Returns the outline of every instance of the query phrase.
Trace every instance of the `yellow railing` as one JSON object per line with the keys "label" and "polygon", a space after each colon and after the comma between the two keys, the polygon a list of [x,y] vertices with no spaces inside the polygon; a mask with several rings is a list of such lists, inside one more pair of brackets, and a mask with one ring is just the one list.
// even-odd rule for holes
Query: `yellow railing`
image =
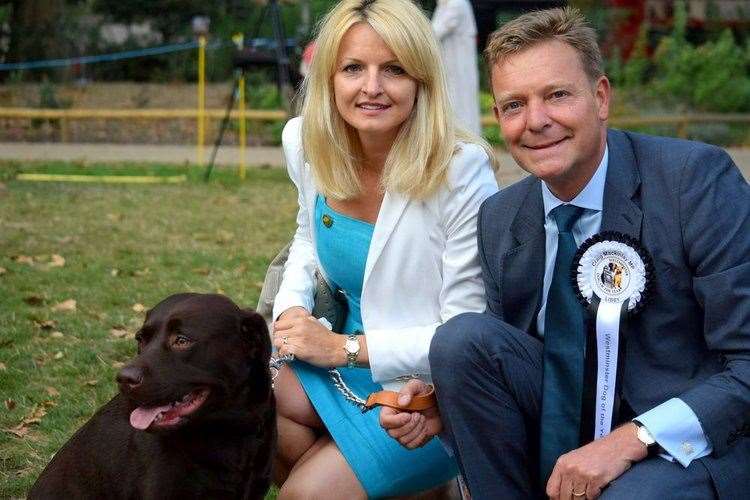
{"label": "yellow railing", "polygon": [[[181,119],[197,120],[201,113],[198,109],[85,109],[81,108],[61,109],[18,108],[0,108],[0,119],[47,119],[59,121],[62,142],[68,141],[67,122],[73,120],[103,119],[107,120],[130,119],[160,120]],[[615,116],[610,119],[610,124],[615,127],[623,127],[645,125],[676,125],[678,137],[686,137],[688,125],[696,123],[750,123],[750,114],[685,114],[679,115],[630,116]],[[244,119],[252,121],[284,121],[288,116],[284,110],[263,110],[245,109],[244,111],[232,110],[231,119],[239,119],[244,113]],[[225,110],[214,108],[203,111],[206,120],[219,120],[224,116]],[[493,116],[485,114],[482,118],[482,125],[492,125],[496,123]]]}

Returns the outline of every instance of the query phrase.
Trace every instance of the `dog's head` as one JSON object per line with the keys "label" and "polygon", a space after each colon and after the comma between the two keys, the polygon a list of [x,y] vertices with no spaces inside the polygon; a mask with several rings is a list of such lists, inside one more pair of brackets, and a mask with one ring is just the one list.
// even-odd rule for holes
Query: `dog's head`
{"label": "dog's head", "polygon": [[131,403],[130,423],[135,428],[153,431],[170,430],[201,421],[241,419],[254,405],[270,400],[270,378],[268,365],[271,349],[267,327],[263,318],[252,310],[242,310],[229,299],[219,294],[173,294],[158,304],[146,314],[145,322],[137,334],[138,356],[118,372],[117,381],[123,394]]}

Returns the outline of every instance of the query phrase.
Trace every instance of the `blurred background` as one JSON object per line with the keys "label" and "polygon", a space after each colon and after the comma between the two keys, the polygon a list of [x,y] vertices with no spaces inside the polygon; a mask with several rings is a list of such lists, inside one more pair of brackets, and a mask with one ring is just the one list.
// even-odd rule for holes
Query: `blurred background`
{"label": "blurred background", "polygon": [[[213,142],[232,88],[233,58],[237,52],[236,35],[243,34],[242,46],[255,54],[246,76],[247,110],[285,110],[276,82],[274,23],[265,3],[248,0],[199,1],[195,0],[19,0],[0,3],[0,141],[191,144],[200,138],[195,113],[198,106],[199,38],[205,35],[205,142]],[[749,119],[744,114],[750,112],[750,2],[746,0],[628,0],[526,1],[472,0],[478,31],[478,50],[482,51],[488,35],[497,25],[527,10],[569,4],[580,7],[597,28],[606,58],[607,71],[616,90],[613,125],[634,130],[695,139],[726,146],[750,145]],[[300,63],[317,21],[335,2],[330,0],[280,1],[278,7],[292,86],[300,81]],[[248,145],[278,145],[285,114],[248,114]],[[486,73],[481,67],[481,99],[485,138],[501,147],[502,141],[492,120]],[[185,110],[186,116],[164,113],[112,115],[109,110],[167,110]],[[237,144],[238,124],[230,121],[223,144]],[[429,14],[435,9],[435,0],[420,2]],[[62,110],[56,115],[19,110]]]}

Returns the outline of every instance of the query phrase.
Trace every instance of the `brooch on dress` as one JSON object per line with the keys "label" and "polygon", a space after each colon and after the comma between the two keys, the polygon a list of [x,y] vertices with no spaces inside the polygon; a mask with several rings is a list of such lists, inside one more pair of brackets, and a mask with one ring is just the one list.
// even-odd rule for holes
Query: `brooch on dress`
{"label": "brooch on dress", "polygon": [[327,228],[330,228],[333,224],[333,219],[330,215],[326,214],[325,213],[322,217],[322,221],[323,225]]}

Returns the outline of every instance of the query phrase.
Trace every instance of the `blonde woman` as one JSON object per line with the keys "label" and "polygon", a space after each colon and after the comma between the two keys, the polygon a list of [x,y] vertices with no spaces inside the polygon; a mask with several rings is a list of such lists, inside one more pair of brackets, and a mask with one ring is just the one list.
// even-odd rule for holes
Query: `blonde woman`
{"label": "blonde woman", "polygon": [[[429,381],[428,350],[436,327],[460,312],[484,310],[485,300],[476,247],[476,214],[482,201],[497,191],[490,152],[481,140],[456,128],[449,105],[437,42],[422,11],[408,0],[343,0],[325,17],[319,30],[316,52],[304,88],[302,116],[289,121],[282,135],[289,174],[298,189],[298,225],[274,308],[274,344],[281,355],[294,354],[296,361],[282,370],[275,386],[278,405],[279,447],[276,465],[279,498],[376,498],[425,491],[454,477],[457,466],[437,441],[411,452],[402,447],[378,426],[379,409],[363,414],[333,386],[325,368],[338,367],[348,387],[361,396],[383,389],[399,390],[405,377],[416,375]],[[333,288],[342,290],[348,302],[348,316],[341,332],[331,332],[311,315],[316,268]]]}

